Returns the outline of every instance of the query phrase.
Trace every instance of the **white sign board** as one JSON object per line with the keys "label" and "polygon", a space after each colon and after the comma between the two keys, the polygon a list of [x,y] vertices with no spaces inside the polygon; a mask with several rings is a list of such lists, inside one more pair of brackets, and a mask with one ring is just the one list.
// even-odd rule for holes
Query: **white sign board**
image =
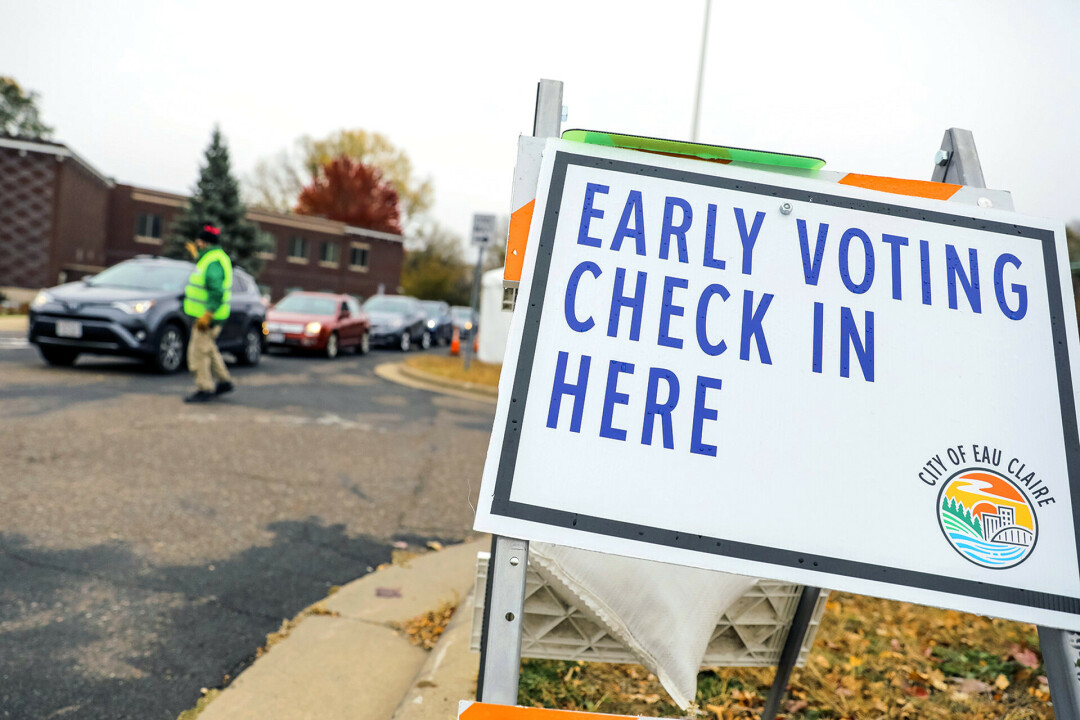
{"label": "white sign board", "polygon": [[869,190],[814,179],[551,140],[546,147],[475,527],[499,534],[935,605],[1080,630],[1080,576],[1074,494],[1080,478],[1073,365],[1079,345],[1062,224],[995,210]]}
{"label": "white sign board", "polygon": [[492,214],[474,214],[473,218],[471,238],[472,244],[483,247],[486,247],[492,244],[496,230],[496,216]]}

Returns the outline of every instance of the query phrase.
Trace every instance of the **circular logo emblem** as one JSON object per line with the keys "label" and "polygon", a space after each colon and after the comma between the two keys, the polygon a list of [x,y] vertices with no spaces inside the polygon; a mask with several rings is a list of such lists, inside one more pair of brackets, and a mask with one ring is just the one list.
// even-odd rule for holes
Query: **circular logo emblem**
{"label": "circular logo emblem", "polygon": [[938,497],[938,519],[942,531],[954,549],[966,559],[979,566],[994,569],[1004,569],[1016,566],[1030,555],[1036,543],[1038,528],[1033,506],[1014,482],[997,472],[981,468],[967,468],[955,474],[944,483]]}

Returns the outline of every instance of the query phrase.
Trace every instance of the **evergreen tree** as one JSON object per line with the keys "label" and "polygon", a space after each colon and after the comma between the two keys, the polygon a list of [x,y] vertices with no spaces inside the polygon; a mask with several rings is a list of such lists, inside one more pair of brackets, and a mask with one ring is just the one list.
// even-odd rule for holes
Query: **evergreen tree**
{"label": "evergreen tree", "polygon": [[232,175],[228,150],[219,128],[215,127],[210,143],[205,152],[205,165],[201,168],[198,182],[186,209],[174,223],[165,252],[166,256],[191,259],[184,245],[195,238],[204,225],[210,224],[220,229],[221,244],[234,265],[241,267],[257,277],[262,265],[258,252],[269,249],[259,245],[254,226],[245,219],[246,209],[240,198],[238,183]]}

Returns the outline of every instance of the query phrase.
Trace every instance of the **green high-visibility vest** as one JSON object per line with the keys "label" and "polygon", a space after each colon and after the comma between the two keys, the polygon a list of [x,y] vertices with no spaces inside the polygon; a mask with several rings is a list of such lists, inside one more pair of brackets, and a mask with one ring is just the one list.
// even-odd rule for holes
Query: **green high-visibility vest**
{"label": "green high-visibility vest", "polygon": [[220,247],[210,250],[200,257],[193,273],[189,276],[185,290],[184,311],[187,315],[197,318],[205,314],[209,295],[206,286],[206,271],[212,263],[219,262],[224,272],[221,304],[212,315],[214,322],[221,322],[227,319],[230,314],[231,291],[233,276],[231,261],[227,254]]}

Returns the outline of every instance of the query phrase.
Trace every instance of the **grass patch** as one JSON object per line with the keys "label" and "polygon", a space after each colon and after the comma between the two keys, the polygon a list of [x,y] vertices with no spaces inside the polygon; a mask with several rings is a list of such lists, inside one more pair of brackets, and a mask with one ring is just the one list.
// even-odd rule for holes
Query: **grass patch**
{"label": "grass patch", "polygon": [[406,358],[404,362],[410,367],[420,371],[459,382],[497,388],[501,369],[501,365],[480,362],[473,357],[468,372],[464,368],[464,358],[435,355],[419,355]]}
{"label": "grass patch", "polygon": [[[794,670],[780,716],[792,720],[888,718],[948,720],[959,717],[971,720],[1051,720],[1054,716],[1034,626],[946,610],[835,592],[830,599],[806,667]],[[559,709],[678,718],[684,714],[672,703],[655,676],[641,666],[526,659],[523,663],[518,704]],[[700,710],[698,717],[728,720],[755,718],[761,712],[775,672],[772,668],[712,668],[699,673],[696,703]]]}

